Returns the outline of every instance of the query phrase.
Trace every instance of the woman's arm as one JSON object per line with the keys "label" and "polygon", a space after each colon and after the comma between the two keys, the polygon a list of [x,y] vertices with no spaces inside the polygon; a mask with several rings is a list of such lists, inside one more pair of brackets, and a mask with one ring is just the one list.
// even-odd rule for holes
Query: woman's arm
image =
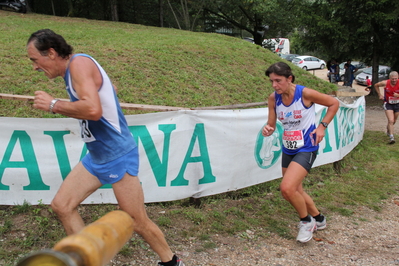
{"label": "woman's arm", "polygon": [[305,104],[310,104],[314,103],[325,106],[327,107],[327,111],[321,122],[311,134],[316,134],[316,144],[321,142],[325,135],[325,131],[326,127],[333,119],[338,110],[339,106],[339,101],[333,97],[308,88],[304,88],[303,93],[303,99]]}
{"label": "woman's arm", "polygon": [[269,112],[268,115],[268,121],[267,123],[264,127],[262,131],[262,135],[266,137],[272,135],[275,129],[277,116],[275,110],[275,94],[274,92],[269,96],[268,101],[268,108]]}

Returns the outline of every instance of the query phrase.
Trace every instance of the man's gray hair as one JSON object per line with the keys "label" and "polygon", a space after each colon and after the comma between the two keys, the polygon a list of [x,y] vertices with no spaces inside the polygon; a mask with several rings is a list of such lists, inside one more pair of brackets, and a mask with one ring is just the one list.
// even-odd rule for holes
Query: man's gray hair
{"label": "man's gray hair", "polygon": [[398,76],[399,76],[398,72],[396,71],[391,71],[389,75],[389,79],[390,78],[395,75]]}

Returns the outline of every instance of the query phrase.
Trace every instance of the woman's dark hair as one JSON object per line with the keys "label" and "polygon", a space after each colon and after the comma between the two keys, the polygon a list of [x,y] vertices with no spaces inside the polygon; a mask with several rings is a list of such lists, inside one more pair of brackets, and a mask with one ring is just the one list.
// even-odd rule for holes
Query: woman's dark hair
{"label": "woman's dark hair", "polygon": [[280,76],[285,76],[283,77],[289,78],[289,76],[292,76],[292,82],[296,81],[295,80],[295,76],[293,74],[291,69],[289,65],[283,62],[278,62],[273,64],[266,70],[265,74],[269,77],[271,73],[273,73]]}
{"label": "woman's dark hair", "polygon": [[68,44],[62,36],[57,34],[49,29],[43,29],[37,31],[30,36],[27,43],[34,42],[34,45],[41,55],[47,55],[50,48],[53,48],[58,54],[58,55],[64,59],[68,58],[72,54],[73,48],[72,46]]}

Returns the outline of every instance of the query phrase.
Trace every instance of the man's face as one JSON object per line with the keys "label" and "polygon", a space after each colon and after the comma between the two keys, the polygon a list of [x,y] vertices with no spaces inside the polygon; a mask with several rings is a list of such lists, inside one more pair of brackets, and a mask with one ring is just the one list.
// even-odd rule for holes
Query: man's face
{"label": "man's face", "polygon": [[393,86],[396,85],[397,81],[398,83],[398,74],[394,74],[390,76],[390,82]]}
{"label": "man's face", "polygon": [[41,55],[39,51],[37,49],[34,44],[34,42],[30,42],[27,46],[27,52],[30,59],[32,61],[34,70],[39,71],[43,71],[48,78],[51,79],[55,78],[58,76],[55,71],[55,63],[52,59],[50,55],[51,54],[45,55]]}

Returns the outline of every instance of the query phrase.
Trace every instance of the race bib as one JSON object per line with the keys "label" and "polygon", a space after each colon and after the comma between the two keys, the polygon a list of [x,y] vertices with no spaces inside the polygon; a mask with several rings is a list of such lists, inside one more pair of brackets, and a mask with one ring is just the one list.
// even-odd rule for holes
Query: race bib
{"label": "race bib", "polygon": [[291,150],[295,150],[300,148],[304,146],[304,139],[302,130],[296,130],[294,131],[284,131],[283,137],[283,141],[284,147]]}
{"label": "race bib", "polygon": [[91,132],[88,125],[88,121],[86,120],[79,120],[80,125],[81,129],[81,136],[82,140],[86,143],[92,142],[96,140],[92,133]]}
{"label": "race bib", "polygon": [[389,96],[388,101],[390,104],[395,104],[399,103],[399,97],[390,97]]}

